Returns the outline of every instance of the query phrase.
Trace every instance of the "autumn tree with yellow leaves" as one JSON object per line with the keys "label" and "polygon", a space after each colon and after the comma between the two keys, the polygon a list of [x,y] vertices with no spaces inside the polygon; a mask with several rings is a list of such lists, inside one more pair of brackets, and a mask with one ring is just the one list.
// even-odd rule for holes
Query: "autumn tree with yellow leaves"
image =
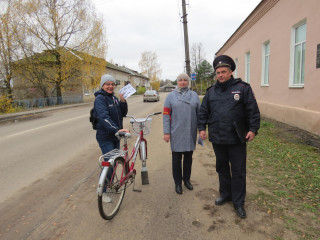
{"label": "autumn tree with yellow leaves", "polygon": [[61,97],[64,90],[71,87],[75,84],[80,82],[86,86],[97,86],[99,79],[105,68],[105,62],[104,58],[106,54],[107,44],[102,17],[97,16],[91,1],[85,0],[15,0],[13,6],[13,10],[20,16],[15,20],[18,26],[16,33],[20,49],[21,59],[15,63],[15,71],[20,79],[24,79],[26,83],[40,89],[44,97],[51,95]]}
{"label": "autumn tree with yellow leaves", "polygon": [[162,71],[158,62],[158,57],[156,53],[151,51],[146,51],[141,54],[141,59],[139,63],[139,66],[141,70],[141,73],[149,78],[150,82],[150,84],[154,90],[159,90],[160,86],[160,79]]}

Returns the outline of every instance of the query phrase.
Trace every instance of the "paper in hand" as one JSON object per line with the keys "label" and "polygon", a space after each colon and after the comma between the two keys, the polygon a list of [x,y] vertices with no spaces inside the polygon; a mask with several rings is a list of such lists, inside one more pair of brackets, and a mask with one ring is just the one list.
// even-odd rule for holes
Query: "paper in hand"
{"label": "paper in hand", "polygon": [[200,137],[199,135],[198,140],[198,144],[202,146],[203,147],[204,146],[204,142],[203,141]]}
{"label": "paper in hand", "polygon": [[119,93],[123,94],[123,97],[126,99],[135,93],[137,91],[131,86],[133,85],[129,84],[125,86],[119,90]]}

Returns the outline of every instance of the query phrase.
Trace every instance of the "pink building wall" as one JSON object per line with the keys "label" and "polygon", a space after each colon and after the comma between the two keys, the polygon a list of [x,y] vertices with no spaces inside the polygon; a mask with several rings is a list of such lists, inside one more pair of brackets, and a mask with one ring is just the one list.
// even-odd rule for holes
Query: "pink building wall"
{"label": "pink building wall", "polygon": [[[263,0],[249,16],[216,54],[217,55],[225,54],[230,56],[234,59],[238,59],[238,71],[237,76],[245,80],[245,54],[250,51],[250,83],[255,93],[259,106],[262,115],[300,128],[314,133],[320,136],[320,68],[316,68],[317,44],[320,44],[320,0]],[[304,86],[299,88],[294,88],[289,86],[290,65],[290,54],[291,33],[293,26],[304,20],[306,21],[306,42],[305,71]],[[261,81],[263,45],[266,41],[270,41],[269,86],[262,86]]]}

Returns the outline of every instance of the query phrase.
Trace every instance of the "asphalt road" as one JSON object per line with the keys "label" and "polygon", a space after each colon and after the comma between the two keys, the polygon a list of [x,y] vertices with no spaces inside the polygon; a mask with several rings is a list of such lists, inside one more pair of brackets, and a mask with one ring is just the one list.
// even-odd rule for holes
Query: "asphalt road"
{"label": "asphalt road", "polygon": [[[149,185],[141,185],[141,162],[138,158],[135,167],[137,171],[135,187],[141,189],[141,193],[131,191],[132,187],[128,188],[118,214],[110,221],[106,221],[101,218],[98,211],[96,191],[100,171],[98,164],[100,150],[95,140],[94,133],[88,120],[90,104],[42,113],[34,119],[5,124],[0,124],[0,149],[1,153],[0,166],[0,239],[54,240],[58,239],[75,240],[125,239],[170,240],[182,239],[187,240],[236,239],[257,240],[272,239],[273,234],[278,231],[279,219],[272,219],[265,213],[257,211],[249,202],[246,208],[249,218],[241,221],[235,214],[231,203],[220,207],[214,206],[214,200],[218,195],[218,179],[216,175],[213,151],[210,143],[206,141],[204,147],[197,146],[193,159],[191,182],[194,186],[194,191],[189,191],[183,185],[183,194],[179,195],[175,193],[171,169],[171,153],[169,144],[163,141],[162,124],[162,115],[152,117],[151,133],[146,136],[148,143],[148,155],[147,164],[149,179]],[[129,98],[129,114],[143,118],[147,113],[162,111],[164,100],[166,94],[162,94],[160,103],[143,103],[141,97]],[[130,129],[128,118],[123,125]],[[134,145],[134,139],[130,139],[129,146]]]}
{"label": "asphalt road", "polygon": [[[86,104],[68,108],[64,108],[54,111],[45,111],[32,116],[30,120],[22,120],[7,124],[0,124],[0,150],[1,154],[0,163],[0,190],[0,203],[6,200],[19,190],[37,180],[45,177],[56,168],[61,166],[77,156],[83,151],[91,145],[96,145],[95,135],[95,131],[91,129],[88,119],[88,113],[93,104]],[[155,104],[149,103],[142,104],[141,96],[136,96],[128,99],[129,109],[129,114],[142,116],[153,108]]]}

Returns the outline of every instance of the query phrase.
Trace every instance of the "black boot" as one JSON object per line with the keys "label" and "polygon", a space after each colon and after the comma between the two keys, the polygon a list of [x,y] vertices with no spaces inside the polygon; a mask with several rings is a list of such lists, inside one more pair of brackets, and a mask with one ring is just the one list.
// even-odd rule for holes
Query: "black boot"
{"label": "black boot", "polygon": [[240,218],[246,218],[246,212],[243,206],[234,206],[236,213]]}
{"label": "black boot", "polygon": [[231,201],[232,201],[231,197],[220,197],[215,200],[215,205],[218,205],[219,206]]}
{"label": "black boot", "polygon": [[176,185],[175,188],[176,193],[178,194],[182,194],[182,189],[181,185]]}
{"label": "black boot", "polygon": [[186,180],[188,181],[184,181],[184,184],[188,190],[193,190],[193,186],[190,182],[190,180]]}

